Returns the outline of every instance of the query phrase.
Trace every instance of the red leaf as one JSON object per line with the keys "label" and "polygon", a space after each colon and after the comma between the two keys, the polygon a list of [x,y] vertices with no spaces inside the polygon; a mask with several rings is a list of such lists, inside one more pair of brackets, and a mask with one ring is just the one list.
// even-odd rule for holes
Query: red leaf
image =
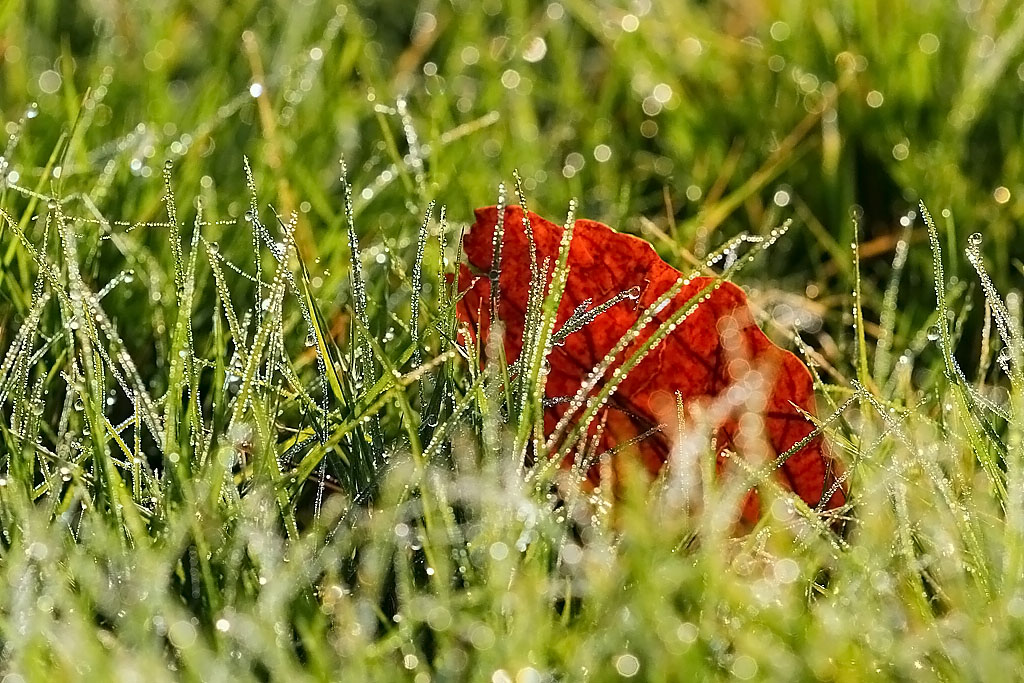
{"label": "red leaf", "polygon": [[[784,452],[813,430],[813,425],[793,406],[814,414],[812,375],[796,356],[775,346],[753,322],[742,289],[725,281],[623,380],[606,415],[605,449],[640,435],[659,423],[675,428],[675,396],[678,391],[688,408],[696,399],[716,397],[754,367],[770,380],[762,414],[771,457]],[[639,287],[639,300],[620,301],[551,351],[546,390],[547,397],[571,397],[578,391],[584,377],[626,333],[644,311],[678,280],[680,273],[663,261],[648,243],[592,220],[576,221],[568,259],[570,271],[555,325],[557,331],[578,305],[590,298],[595,306],[630,288]],[[505,325],[505,352],[510,363],[518,357],[523,343],[524,315],[530,280],[528,243],[519,206],[506,209],[499,289],[499,316]],[[492,236],[498,219],[496,207],[476,209],[476,221],[464,241],[465,256],[482,278],[463,264],[459,281],[466,294],[459,305],[459,317],[474,325],[479,318],[482,334],[487,334],[490,285],[486,275],[492,267]],[[834,479],[824,441],[819,435],[787,460],[778,472],[782,482],[814,507]],[[624,361],[674,312],[712,281],[698,276],[680,291],[618,358]],[[530,212],[539,265],[547,257],[556,262],[562,228]],[[634,449],[650,471],[656,473],[668,458],[669,438],[663,431],[640,441]],[[723,447],[742,454],[744,449],[734,442],[740,432],[734,415],[717,432]],[[753,522],[759,515],[759,502],[752,491],[744,506],[743,518]],[[546,426],[550,432],[567,407],[557,404],[547,409]],[[845,502],[844,492],[839,488],[825,506],[833,509]],[[725,465],[720,455],[719,470]]]}

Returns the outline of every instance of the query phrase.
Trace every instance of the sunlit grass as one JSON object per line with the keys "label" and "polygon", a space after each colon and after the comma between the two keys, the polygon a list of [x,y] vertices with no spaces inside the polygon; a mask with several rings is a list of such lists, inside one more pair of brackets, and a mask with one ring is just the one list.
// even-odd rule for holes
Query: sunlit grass
{"label": "sunlit grass", "polygon": [[[1024,13],[1010,2],[927,2],[754,2],[743,12],[719,3],[357,3],[157,2],[128,6],[35,0],[0,5],[0,447],[0,660],[9,680],[579,680],[733,678],[747,680],[1002,679],[1020,674],[1024,609],[1024,389],[1019,262]],[[535,281],[532,339],[519,366],[505,367],[495,342],[458,334],[451,275],[473,207],[492,204],[517,168],[520,201],[550,216],[573,212],[643,236],[684,273],[711,263],[720,244],[757,256],[729,277],[746,287],[766,332],[808,359],[817,380],[821,418],[851,493],[842,533],[765,479],[765,517],[750,533],[737,534],[730,517],[742,488],[709,478],[683,496],[675,473],[621,493],[579,491],[573,479],[523,477],[526,450],[559,447],[534,440],[544,398],[539,378],[553,339],[560,264],[549,288]],[[705,438],[695,450],[698,468],[711,473],[716,449]]]}

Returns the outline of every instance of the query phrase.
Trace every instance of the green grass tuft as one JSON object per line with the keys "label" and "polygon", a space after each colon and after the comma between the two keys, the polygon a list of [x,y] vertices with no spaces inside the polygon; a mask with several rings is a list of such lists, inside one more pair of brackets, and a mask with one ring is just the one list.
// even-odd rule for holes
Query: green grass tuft
{"label": "green grass tuft", "polygon": [[[429,1],[80,3],[16,0],[0,3],[0,423],[0,678],[4,680],[404,680],[423,681],[1004,679],[1024,676],[1024,336],[1020,284],[1024,180],[1024,11],[1002,0],[666,2]],[[588,302],[560,329],[555,323],[568,246],[533,278],[524,358],[510,366],[497,340],[460,335],[452,283],[474,206],[507,202],[504,183],[514,177],[516,200],[549,215],[587,216],[644,237],[681,271],[712,272],[744,285],[767,333],[806,356],[820,396],[820,422],[851,490],[844,534],[771,480],[784,455],[731,482],[712,478],[716,450],[704,425],[690,423],[679,461],[654,483],[612,494],[580,489],[581,464],[611,456],[597,452],[598,407],[621,376],[577,398],[556,439],[543,430],[544,369],[549,348],[592,321],[607,302]],[[737,536],[729,516],[750,479],[760,483],[768,511],[751,533]]]}

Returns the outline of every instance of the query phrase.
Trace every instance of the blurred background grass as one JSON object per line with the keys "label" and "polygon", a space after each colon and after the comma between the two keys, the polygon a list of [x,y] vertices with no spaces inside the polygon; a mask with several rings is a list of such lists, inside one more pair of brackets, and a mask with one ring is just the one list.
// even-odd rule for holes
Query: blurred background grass
{"label": "blurred background grass", "polygon": [[[875,321],[902,217],[923,198],[937,215],[948,209],[947,245],[953,275],[962,275],[964,236],[977,230],[986,235],[996,284],[1007,285],[1019,274],[1024,108],[1024,16],[1014,2],[921,2],[738,0],[734,2],[350,2],[78,2],[6,0],[0,14],[0,108],[9,131],[34,101],[39,108],[11,165],[25,184],[35,184],[57,138],[77,117],[86,88],[93,88],[88,124],[73,141],[62,183],[94,177],[111,163],[109,188],[99,207],[108,217],[142,221],[160,213],[158,170],[166,157],[178,162],[178,194],[204,194],[218,217],[242,213],[240,155],[248,154],[281,210],[303,208],[299,244],[307,257],[315,250],[339,283],[345,278],[337,160],[347,156],[358,188],[378,186],[375,195],[358,203],[363,228],[407,246],[416,225],[408,197],[440,198],[454,222],[469,220],[472,207],[494,203],[496,183],[518,167],[539,210],[559,216],[571,195],[581,199],[581,214],[648,237],[676,266],[740,230],[762,231],[787,216],[796,219],[797,230],[751,278],[815,300],[801,318],[833,334],[848,323],[853,213],[862,213],[866,308]],[[906,337],[930,315],[928,253],[912,249],[896,333]],[[419,142],[430,147],[423,184],[402,164],[387,172],[408,150],[395,104],[403,96]]]}

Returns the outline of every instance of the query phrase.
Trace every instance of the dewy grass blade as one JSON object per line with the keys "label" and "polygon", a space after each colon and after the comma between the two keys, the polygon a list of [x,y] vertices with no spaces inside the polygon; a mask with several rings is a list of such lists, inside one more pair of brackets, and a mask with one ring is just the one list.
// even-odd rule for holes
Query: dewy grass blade
{"label": "dewy grass blade", "polygon": [[[330,372],[337,380],[337,372],[331,357],[326,355],[326,345],[322,343],[322,329],[317,329],[318,325],[314,312],[315,305],[309,280],[308,271],[298,252],[295,240],[295,226],[297,222],[297,215],[293,213],[288,224],[277,218],[284,235],[283,245],[275,242],[266,229],[262,228],[265,242],[275,257],[300,305],[300,310],[307,327],[307,346],[313,346],[316,356],[316,361],[321,397],[319,409],[324,416],[330,411],[328,365],[331,363]],[[301,289],[290,269],[290,261],[293,257],[298,261],[302,278],[302,285]],[[335,394],[339,401],[343,401],[339,386]],[[322,424],[319,430],[320,438],[324,439],[324,428]]]}
{"label": "dewy grass blade", "polygon": [[[356,228],[351,185],[349,181],[346,162],[340,159],[340,178],[344,195],[344,209],[350,253],[350,281],[354,316],[359,325],[352,325],[353,352],[355,358],[351,368],[353,376],[356,393],[360,393],[366,385],[375,381],[376,375],[369,319],[367,309],[366,286],[362,266],[362,260]],[[376,417],[372,417],[366,429],[370,437],[371,458],[375,466],[384,463],[383,442],[380,425]]]}
{"label": "dewy grass blade", "polygon": [[[271,335],[272,326],[265,318],[258,324],[251,348],[247,350],[244,368],[241,378],[241,384],[228,426],[229,433],[241,421],[250,407],[255,414],[255,422],[260,438],[260,448],[265,454],[273,452],[270,425],[259,397],[255,396],[255,387],[260,361]],[[283,278],[275,278],[275,282],[270,293],[271,311],[276,310],[279,306],[285,290]],[[271,474],[274,468],[265,468],[267,458],[263,457],[264,470]]]}
{"label": "dewy grass blade", "polygon": [[920,207],[921,214],[927,228],[933,257],[933,274],[938,314],[939,342],[945,368],[945,376],[956,399],[967,434],[975,454],[990,482],[1000,503],[1005,505],[1006,495],[1006,487],[1003,473],[992,454],[992,450],[982,435],[983,427],[980,425],[969,394],[964,387],[952,351],[952,344],[948,321],[942,253],[937,228],[926,206],[921,202]]}
{"label": "dewy grass blade", "polygon": [[252,225],[252,243],[255,272],[257,310],[258,315],[262,309],[263,294],[262,289],[263,285],[262,266],[260,255],[259,238],[257,227],[258,220],[258,206],[255,181],[248,157],[244,156],[243,163],[246,183],[250,196],[250,205],[245,215],[246,221]]}
{"label": "dewy grass blade", "polygon": [[348,404],[349,400],[344,391],[338,371],[342,366],[339,354],[334,353],[333,341],[328,334],[326,324],[313,296],[308,272],[304,264],[302,265],[300,282],[305,305],[310,313],[310,327],[315,343],[319,359],[323,362],[323,370],[329,388],[341,407]]}
{"label": "dewy grass blade", "polygon": [[175,297],[180,306],[184,288],[184,263],[180,239],[180,227],[177,220],[176,203],[171,181],[171,175],[173,168],[173,164],[169,159],[164,165],[163,171],[164,193],[163,200],[171,228],[169,238],[174,268]]}
{"label": "dewy grass blade", "polygon": [[[194,363],[195,355],[192,328],[192,311],[195,292],[195,280],[199,233],[203,215],[201,202],[197,208],[187,265],[181,264],[182,272],[176,271],[176,318],[170,346],[170,365],[168,381],[168,393],[164,400],[165,449],[166,453],[180,453],[185,443],[186,434],[180,429],[182,417],[181,412],[182,391],[188,388],[188,441],[194,451],[187,456],[186,463],[190,466],[205,460],[205,452],[202,446],[204,429],[199,415],[198,386]],[[165,167],[165,188],[168,213],[176,221],[173,193],[170,184],[170,163]],[[172,242],[177,244],[179,237],[175,228],[172,233]],[[175,254],[176,264],[181,258],[180,243]]]}
{"label": "dewy grass blade", "polygon": [[[490,286],[490,320],[498,320],[498,306],[500,299],[500,276],[504,238],[506,207],[506,191],[504,183],[500,183],[498,188],[497,221],[492,238],[492,263],[488,275]],[[457,259],[456,263],[461,262]]]}
{"label": "dewy grass blade", "polygon": [[[414,368],[422,363],[420,320],[423,290],[423,263],[424,253],[429,233],[429,226],[435,204],[433,199],[428,205],[417,236],[417,243],[412,275],[412,292],[410,304],[410,321],[409,326],[413,349],[412,363]],[[421,412],[427,409],[423,384],[422,380],[419,385],[419,403]],[[422,185],[422,177],[419,181]]]}
{"label": "dewy grass blade", "polygon": [[435,204],[432,200],[428,205],[418,233],[416,251],[413,267],[412,280],[412,294],[410,312],[410,324],[411,338],[414,346],[413,361],[414,366],[419,364],[421,360],[420,339],[420,316],[423,288],[423,259],[428,236],[429,225]]}
{"label": "dewy grass blade", "polygon": [[[520,176],[517,170],[514,175],[517,198],[522,208],[522,225],[527,237],[530,280],[526,306],[522,349],[515,389],[513,393],[518,409],[516,437],[514,452],[521,468],[525,466],[527,446],[532,434],[533,439],[543,438],[543,405],[544,387],[543,368],[550,343],[549,339],[554,322],[554,315],[561,297],[561,290],[556,294],[551,290],[556,286],[554,280],[548,283],[549,271],[547,259],[542,267],[537,264],[537,247]],[[564,291],[567,266],[568,249],[572,231],[574,204],[570,209],[568,228],[563,234],[558,257],[561,268],[556,265],[556,272],[551,276],[561,278],[561,286]],[[549,322],[545,322],[545,304],[548,299],[553,300]]]}
{"label": "dewy grass blade", "polygon": [[855,216],[853,220],[854,225],[853,229],[854,241],[851,245],[853,260],[854,288],[853,293],[853,302],[854,338],[856,346],[856,371],[859,383],[866,387],[872,387],[873,383],[868,369],[866,335],[865,330],[861,284],[860,251],[860,219]]}
{"label": "dewy grass blade", "polygon": [[1024,390],[1024,372],[1016,362],[1024,352],[1024,340],[1014,326],[1006,305],[1000,296],[985,267],[981,252],[982,234],[974,233],[968,237],[968,245],[965,251],[968,260],[974,268],[982,285],[985,298],[990,308],[1006,352],[999,355],[1000,365],[1007,373],[1016,390]]}
{"label": "dewy grass blade", "polygon": [[876,383],[883,382],[887,377],[892,368],[891,357],[891,352],[895,327],[897,318],[897,300],[901,278],[906,264],[909,251],[909,242],[913,223],[905,216],[906,224],[896,245],[891,267],[891,274],[883,298],[880,322],[881,333],[876,344],[874,360],[873,373]]}

